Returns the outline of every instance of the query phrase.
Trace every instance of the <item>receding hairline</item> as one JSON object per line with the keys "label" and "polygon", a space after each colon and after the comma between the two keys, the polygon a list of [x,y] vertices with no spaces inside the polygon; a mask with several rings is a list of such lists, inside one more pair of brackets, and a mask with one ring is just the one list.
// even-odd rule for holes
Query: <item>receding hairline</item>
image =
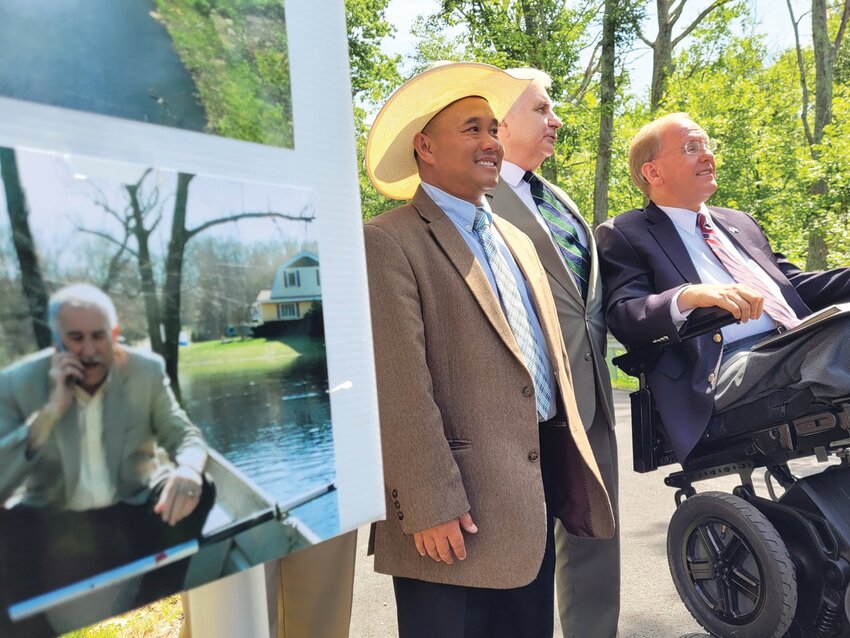
{"label": "receding hairline", "polygon": [[548,91],[552,85],[552,78],[548,73],[531,67],[517,67],[515,68],[505,69],[505,73],[518,80],[531,80],[530,86],[537,84]]}

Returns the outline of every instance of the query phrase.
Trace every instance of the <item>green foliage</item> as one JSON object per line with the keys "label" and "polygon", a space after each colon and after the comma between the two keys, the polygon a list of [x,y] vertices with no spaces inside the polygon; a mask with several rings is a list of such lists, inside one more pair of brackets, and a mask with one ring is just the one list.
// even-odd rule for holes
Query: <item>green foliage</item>
{"label": "green foliage", "polygon": [[278,0],[156,0],[159,13],[184,64],[194,80],[207,115],[210,132],[242,140],[287,147],[293,147],[292,107],[285,19],[282,2]]}
{"label": "green foliage", "polygon": [[364,219],[368,219],[399,204],[384,197],[377,192],[366,174],[364,161],[366,140],[369,128],[366,123],[366,107],[377,107],[402,81],[398,70],[399,58],[386,55],[380,51],[381,40],[394,34],[395,30],[385,19],[385,12],[389,0],[345,0],[348,35],[349,55],[351,70],[352,93],[355,102],[354,115],[357,139],[356,146],[358,165],[358,177],[361,195],[361,211]]}

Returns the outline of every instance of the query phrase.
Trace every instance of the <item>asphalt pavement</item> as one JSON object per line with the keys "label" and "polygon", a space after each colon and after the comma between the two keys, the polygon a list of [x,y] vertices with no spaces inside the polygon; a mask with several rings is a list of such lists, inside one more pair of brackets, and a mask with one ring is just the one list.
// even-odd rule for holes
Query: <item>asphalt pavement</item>
{"label": "asphalt pavement", "polygon": [[[675,589],[669,572],[666,555],[666,540],[667,526],[675,507],[673,489],[664,485],[663,480],[670,470],[661,469],[647,474],[636,474],[632,469],[631,425],[628,393],[615,390],[620,479],[621,537],[622,548],[621,607],[619,638],[695,638],[707,635],[685,609]],[[390,638],[397,635],[391,577],[373,572],[372,558],[366,555],[368,527],[363,527],[358,535],[358,552],[355,576],[353,611],[350,634],[351,638]],[[738,483],[735,476],[699,483],[698,491],[712,490],[731,491]],[[811,473],[815,467],[812,459],[796,462],[793,469],[799,474]],[[765,494],[760,481],[756,480],[757,493]],[[561,635],[557,612],[555,637]]]}

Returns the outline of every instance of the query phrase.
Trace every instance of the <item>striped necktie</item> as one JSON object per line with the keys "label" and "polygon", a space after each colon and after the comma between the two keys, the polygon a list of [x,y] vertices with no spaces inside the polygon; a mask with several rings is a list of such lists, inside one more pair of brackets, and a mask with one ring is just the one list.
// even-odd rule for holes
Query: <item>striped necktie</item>
{"label": "striped necktie", "polygon": [[581,296],[586,299],[588,287],[590,268],[590,255],[586,247],[581,243],[571,215],[563,204],[545,184],[535,175],[528,170],[522,178],[529,183],[532,197],[549,230],[578,286]]}
{"label": "striped necktie", "polygon": [[715,229],[710,220],[702,213],[697,214],[697,223],[703,237],[710,248],[721,264],[736,281],[753,289],[760,293],[764,299],[764,311],[778,323],[788,329],[798,326],[800,322],[793,310],[782,296],[778,296],[770,290],[748,266],[737,256],[729,251],[720,240],[719,234]]}
{"label": "striped necktie", "polygon": [[519,293],[517,282],[497,245],[487,213],[483,208],[477,208],[473,228],[482,246],[494,277],[504,312],[524,362],[532,378],[535,390],[536,409],[543,420],[547,419],[552,400],[552,396],[546,375],[546,363],[544,350],[534,337],[528,315]]}

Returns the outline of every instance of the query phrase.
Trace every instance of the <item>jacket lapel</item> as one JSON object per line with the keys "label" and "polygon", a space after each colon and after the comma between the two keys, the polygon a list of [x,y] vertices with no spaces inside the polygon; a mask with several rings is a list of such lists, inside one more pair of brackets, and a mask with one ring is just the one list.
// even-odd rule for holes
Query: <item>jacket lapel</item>
{"label": "jacket lapel", "polygon": [[725,214],[722,210],[710,207],[712,219],[721,227],[725,234],[738,248],[743,254],[752,259],[775,280],[781,285],[786,279],[768,256],[756,246],[751,236],[747,232],[743,232],[731,225]]}
{"label": "jacket lapel", "polygon": [[644,210],[644,214],[650,225],[649,230],[658,243],[661,249],[668,257],[674,266],[680,273],[686,282],[697,283],[701,282],[691,259],[674,225],[667,215],[656,205],[651,201]]}
{"label": "jacket lapel", "polygon": [[76,489],[79,481],[79,470],[81,462],[80,434],[77,404],[74,400],[55,426],[56,442],[63,472],[65,489],[64,501],[69,502]]}
{"label": "jacket lapel", "polygon": [[125,376],[118,365],[114,365],[108,384],[104,398],[102,423],[103,427],[103,444],[110,476],[116,489],[118,488],[118,480],[121,461],[123,457],[123,450],[125,434],[128,427],[128,421]]}
{"label": "jacket lapel", "polygon": [[548,233],[541,225],[534,214],[526,206],[508,183],[500,179],[498,186],[491,192],[487,194],[488,198],[497,202],[493,212],[508,221],[519,229],[531,239],[537,249],[540,260],[548,274],[578,303],[584,305],[574,280],[565,267],[557,248]]}
{"label": "jacket lapel", "polygon": [[[591,227],[582,216],[576,203],[561,189],[555,185],[543,180],[544,182],[561,201],[572,214],[575,219],[584,230],[587,240],[587,248],[590,253],[591,259],[591,268],[589,276],[587,299],[593,299],[597,289],[601,282],[596,247]],[[577,298],[582,304],[586,303],[581,298],[577,287],[573,278],[570,275],[569,280],[573,285],[572,290]]]}
{"label": "jacket lapel", "polygon": [[480,265],[450,218],[419,188],[410,202],[428,223],[430,232],[467,285],[477,302],[497,333],[519,361],[523,361],[522,357],[497,296]]}

